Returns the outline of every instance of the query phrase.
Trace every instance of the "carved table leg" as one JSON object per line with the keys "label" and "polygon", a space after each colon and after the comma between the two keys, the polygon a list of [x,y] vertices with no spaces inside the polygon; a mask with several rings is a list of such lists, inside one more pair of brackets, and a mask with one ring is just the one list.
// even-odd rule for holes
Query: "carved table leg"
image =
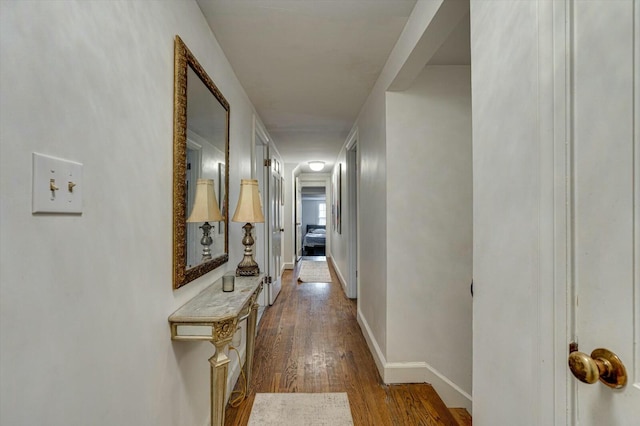
{"label": "carved table leg", "polygon": [[225,348],[231,341],[237,327],[237,317],[214,323],[213,328],[213,343],[216,349],[215,355],[209,360],[211,365],[211,426],[224,426],[227,379],[228,373],[228,365],[230,361],[225,352]]}
{"label": "carved table leg", "polygon": [[251,380],[252,371],[252,367],[254,352],[256,331],[257,315],[259,304],[253,303],[251,311],[247,321],[246,359],[244,368],[247,386],[248,391]]}
{"label": "carved table leg", "polygon": [[216,352],[209,360],[211,365],[210,370],[211,377],[210,378],[211,387],[210,394],[211,422],[211,426],[223,426],[225,415],[225,401],[229,359],[224,351],[227,342],[221,342],[217,344],[215,342]]}

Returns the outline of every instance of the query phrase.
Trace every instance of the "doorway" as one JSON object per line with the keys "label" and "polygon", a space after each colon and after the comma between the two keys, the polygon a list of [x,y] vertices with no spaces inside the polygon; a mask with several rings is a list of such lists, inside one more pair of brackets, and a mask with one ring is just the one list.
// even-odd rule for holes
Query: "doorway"
{"label": "doorway", "polygon": [[281,259],[282,246],[281,242],[283,229],[282,224],[283,200],[282,192],[284,183],[281,174],[282,164],[276,156],[275,151],[271,148],[269,138],[257,119],[255,125],[254,161],[252,175],[257,181],[263,204],[263,211],[265,218],[265,223],[255,223],[254,238],[255,242],[254,246],[255,258],[265,276],[265,290],[260,305],[265,307],[274,303],[280,291],[281,281],[282,257]]}
{"label": "doorway", "polygon": [[326,252],[326,235],[327,211],[326,188],[318,186],[308,186],[301,189],[300,193],[301,197],[301,212],[302,256],[325,256]]}

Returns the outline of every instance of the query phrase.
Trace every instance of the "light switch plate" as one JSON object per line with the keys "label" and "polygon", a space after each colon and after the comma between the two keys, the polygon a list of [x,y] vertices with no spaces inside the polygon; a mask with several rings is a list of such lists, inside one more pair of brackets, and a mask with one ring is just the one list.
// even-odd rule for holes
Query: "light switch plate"
{"label": "light switch plate", "polygon": [[38,153],[33,153],[33,173],[32,206],[32,213],[63,213],[82,214],[82,193],[83,189],[82,174],[83,164]]}

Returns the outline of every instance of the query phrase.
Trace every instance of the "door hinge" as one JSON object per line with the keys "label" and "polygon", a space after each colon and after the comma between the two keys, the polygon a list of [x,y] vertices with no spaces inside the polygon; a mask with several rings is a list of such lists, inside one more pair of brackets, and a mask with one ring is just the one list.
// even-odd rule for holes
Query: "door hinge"
{"label": "door hinge", "polygon": [[569,353],[577,352],[579,350],[578,347],[578,343],[576,342],[570,342],[569,345]]}
{"label": "door hinge", "polygon": [[264,162],[264,166],[267,167],[271,167],[272,163],[272,160],[270,159],[265,159]]}

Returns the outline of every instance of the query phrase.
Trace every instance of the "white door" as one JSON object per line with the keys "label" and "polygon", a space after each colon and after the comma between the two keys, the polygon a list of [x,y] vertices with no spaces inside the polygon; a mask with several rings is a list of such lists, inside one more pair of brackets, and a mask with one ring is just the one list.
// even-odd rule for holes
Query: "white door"
{"label": "white door", "polygon": [[269,304],[272,305],[280,291],[281,287],[281,277],[280,273],[281,269],[282,246],[281,242],[283,229],[282,224],[282,208],[281,204],[282,196],[282,183],[280,171],[280,164],[277,159],[271,158],[269,162],[270,170],[269,175],[270,183],[268,207],[269,211],[269,226],[271,234],[270,251],[269,255],[268,288]]}
{"label": "white door", "polygon": [[300,181],[299,177],[296,177],[295,182],[295,231],[296,233],[295,238],[296,244],[295,248],[296,252],[296,262],[300,259],[302,255],[302,240],[303,236],[302,229],[302,195]]}
{"label": "white door", "polygon": [[622,389],[615,390],[597,381],[593,384],[582,383],[570,375],[568,380],[574,406],[574,424],[594,426],[640,425],[640,236],[640,119],[640,90],[639,48],[640,0],[610,0],[574,1],[571,16],[572,29],[573,135],[570,174],[573,209],[570,213],[573,225],[571,263],[573,274],[573,332],[580,351],[589,355],[595,348],[605,348],[617,354],[626,367],[627,381]]}
{"label": "white door", "polygon": [[[268,211],[264,203],[268,194],[268,188],[269,180],[264,165],[268,160],[268,149],[258,131],[256,133],[255,156],[255,171],[253,174],[258,181],[259,191],[263,205],[263,212],[265,219],[265,223],[254,223],[254,255],[262,273],[266,276],[268,275],[268,258],[270,239],[270,234],[268,220]],[[268,291],[262,291],[258,299],[259,307],[258,317],[261,318],[261,315],[269,304],[268,297]]]}

